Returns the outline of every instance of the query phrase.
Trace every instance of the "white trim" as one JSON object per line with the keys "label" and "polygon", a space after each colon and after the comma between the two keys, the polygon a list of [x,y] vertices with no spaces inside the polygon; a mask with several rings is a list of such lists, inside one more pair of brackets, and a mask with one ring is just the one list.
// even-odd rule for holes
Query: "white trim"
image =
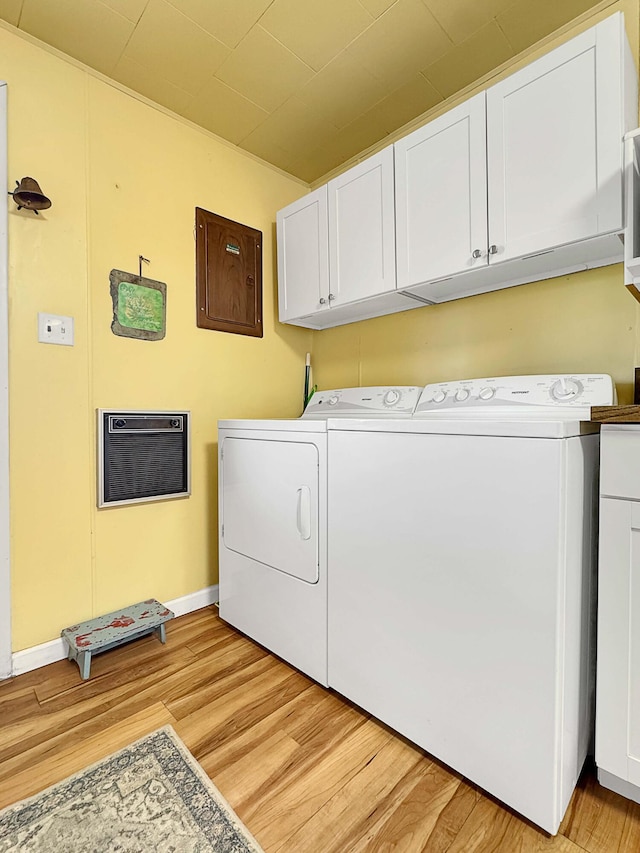
{"label": "white trim", "polygon": [[219,585],[216,584],[173,600],[166,602],[166,606],[173,611],[176,617],[181,616],[194,611],[211,605],[219,601]]}
{"label": "white trim", "polygon": [[[19,675],[60,660],[67,658],[67,648],[61,637],[57,639],[23,650],[13,654],[13,675]],[[219,593],[218,584],[209,587],[173,600],[165,602],[166,606],[174,612],[176,617],[183,615],[208,606],[218,601]],[[170,626],[167,633],[170,637]]]}
{"label": "white trim", "polygon": [[8,329],[8,244],[7,231],[8,227],[7,204],[7,88],[5,83],[0,83],[0,678],[7,678],[11,673],[11,595],[10,572],[10,527],[9,504],[9,416]]}

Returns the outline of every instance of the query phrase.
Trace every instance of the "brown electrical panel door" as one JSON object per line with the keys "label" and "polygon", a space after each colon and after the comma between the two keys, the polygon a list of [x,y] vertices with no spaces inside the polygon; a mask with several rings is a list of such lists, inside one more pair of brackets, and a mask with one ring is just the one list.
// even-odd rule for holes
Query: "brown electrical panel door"
{"label": "brown electrical panel door", "polygon": [[197,296],[197,327],[208,329],[262,337],[262,232],[196,207],[196,274]]}

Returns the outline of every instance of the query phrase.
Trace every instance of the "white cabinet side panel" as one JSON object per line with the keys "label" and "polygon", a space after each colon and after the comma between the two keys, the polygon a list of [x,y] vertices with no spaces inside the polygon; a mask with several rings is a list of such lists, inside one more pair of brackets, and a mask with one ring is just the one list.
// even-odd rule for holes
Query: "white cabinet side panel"
{"label": "white cabinet side panel", "polygon": [[629,568],[628,609],[629,633],[629,674],[628,727],[628,781],[635,785],[640,785],[640,503],[634,502],[631,506],[631,548]]}
{"label": "white cabinet side panel", "polygon": [[[603,497],[600,503],[600,524],[598,606],[598,647],[595,757],[598,767],[624,780],[628,780],[629,652],[630,627],[629,614],[629,579],[631,560],[632,516],[633,502]],[[602,472],[606,471],[606,459],[603,455]],[[608,436],[603,432],[602,443],[606,444]]]}

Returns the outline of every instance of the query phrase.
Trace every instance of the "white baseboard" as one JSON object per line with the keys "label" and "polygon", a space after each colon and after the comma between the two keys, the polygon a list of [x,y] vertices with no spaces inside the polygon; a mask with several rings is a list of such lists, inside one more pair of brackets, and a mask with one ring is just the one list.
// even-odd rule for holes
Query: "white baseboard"
{"label": "white baseboard", "polygon": [[[63,659],[67,658],[67,647],[61,637],[53,640],[12,654],[12,675],[19,675]],[[219,585],[214,585],[198,591],[164,603],[178,617],[210,605],[218,601],[219,593]]]}

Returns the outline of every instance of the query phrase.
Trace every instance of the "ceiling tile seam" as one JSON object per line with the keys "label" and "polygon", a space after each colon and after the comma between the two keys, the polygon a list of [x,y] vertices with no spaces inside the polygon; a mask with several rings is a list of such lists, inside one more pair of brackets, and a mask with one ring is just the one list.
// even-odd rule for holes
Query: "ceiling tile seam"
{"label": "ceiling tile seam", "polygon": [[[218,41],[226,47],[229,51],[233,52],[240,42],[253,27],[257,21],[253,23],[249,29],[235,45],[231,46],[223,42],[203,27],[196,21],[188,15],[176,4],[176,0],[165,0],[166,3],[172,7],[172,9],[180,14],[208,35]],[[151,0],[147,0],[147,6],[145,6],[145,11],[150,1]]]}
{"label": "ceiling tile seam", "polygon": [[438,88],[435,83],[426,76],[425,71],[420,71],[419,74],[437,93],[440,97],[442,102],[448,97],[444,95]]}
{"label": "ceiling tile seam", "polygon": [[507,42],[512,51],[517,55],[518,52],[501,25],[498,19],[498,16],[495,16],[492,20],[496,25],[503,36]]}
{"label": "ceiling tile seam", "polygon": [[[191,18],[174,5],[170,0],[164,0],[170,5],[173,10],[187,21],[196,27],[206,36],[216,42],[228,53],[223,62],[233,53],[234,48],[231,48],[219,39],[206,30],[196,21]],[[149,8],[150,0],[147,0],[147,3],[143,12],[134,28],[134,32],[140,24]]]}
{"label": "ceiling tile seam", "polygon": [[[253,26],[260,25],[260,22],[277,0],[271,0],[271,1],[255,22]],[[263,27],[263,29],[267,29],[265,28]]]}
{"label": "ceiling tile seam", "polygon": [[[98,2],[111,12],[118,15],[126,20],[128,24],[132,25],[134,29],[135,29],[147,8],[150,0],[146,0],[145,5],[137,21],[133,21],[122,14],[102,0],[98,0]],[[27,0],[23,0],[23,8],[26,1]]]}
{"label": "ceiling tile seam", "polygon": [[256,22],[239,43],[238,47],[255,27],[259,27],[266,35],[274,40],[284,49],[298,60],[304,64],[307,69],[311,71],[314,76],[318,72],[303,59],[265,27]]}
{"label": "ceiling tile seam", "polygon": [[[250,136],[267,122],[274,114],[278,110],[285,106],[290,101],[297,97],[306,106],[313,111],[313,107],[303,100],[298,93],[295,93],[290,96],[281,104],[267,116],[244,137],[236,143],[241,147],[248,138]],[[342,129],[338,127],[331,121],[327,120],[326,124],[330,124],[335,131],[339,132]],[[298,156],[296,152],[290,151],[287,149],[282,149],[294,156]],[[232,87],[231,87],[226,84],[230,90]]]}
{"label": "ceiling tile seam", "polygon": [[[113,9],[101,0],[97,1],[106,9],[122,18],[127,24],[131,26],[131,31],[120,53],[113,63],[111,73],[115,73],[115,69],[122,58],[133,35],[140,21],[144,15],[149,4],[149,0],[148,0],[139,18],[137,24],[131,21],[120,13]],[[26,1],[27,0],[23,0],[23,8]]]}
{"label": "ceiling tile seam", "polygon": [[[361,0],[355,0],[358,4],[365,12],[367,14],[371,17],[372,21],[372,23],[376,21],[377,19],[370,10],[367,9],[364,4]],[[394,0],[394,3],[392,3],[392,6],[395,5],[398,0]]]}
{"label": "ceiling tile seam", "polygon": [[[210,81],[214,80],[219,83],[250,104],[264,112],[268,112],[267,119],[275,111],[269,111],[264,107],[259,105],[245,94],[236,89],[228,83],[217,76],[217,71],[209,77],[195,93],[193,93],[192,97],[196,98],[201,95]],[[279,106],[282,106],[284,103]]]}
{"label": "ceiling tile seam", "polygon": [[440,29],[442,33],[449,42],[451,48],[455,47],[456,43],[451,35],[447,31],[433,12],[424,0],[422,0],[422,4],[425,9],[435,22]]}
{"label": "ceiling tile seam", "polygon": [[442,21],[441,22],[436,13],[424,0],[422,0],[423,4],[436,21],[440,27],[447,36],[452,43],[452,47],[453,46],[457,45],[453,37],[447,30]]}

